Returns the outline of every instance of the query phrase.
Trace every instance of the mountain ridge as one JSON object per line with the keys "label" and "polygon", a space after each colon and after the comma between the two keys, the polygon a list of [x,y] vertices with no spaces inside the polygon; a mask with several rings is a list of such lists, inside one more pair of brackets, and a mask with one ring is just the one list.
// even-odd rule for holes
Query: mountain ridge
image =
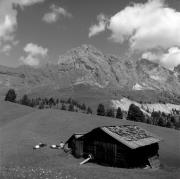
{"label": "mountain ridge", "polygon": [[108,55],[104,54],[91,45],[83,45],[79,47],[74,48],[59,56],[58,64],[47,64],[39,68],[35,68],[28,66],[20,66],[15,68],[0,66],[0,94],[4,94],[9,88],[14,88],[19,93],[33,93],[34,90],[50,88],[53,90],[59,90],[67,88],[73,88],[79,85],[84,85],[97,88],[100,90],[117,91],[128,90],[131,92],[149,90],[153,91],[156,93],[164,92],[174,96],[180,96],[180,67],[176,67],[173,72],[153,62],[143,59],[133,59],[133,56],[124,58],[113,55]]}

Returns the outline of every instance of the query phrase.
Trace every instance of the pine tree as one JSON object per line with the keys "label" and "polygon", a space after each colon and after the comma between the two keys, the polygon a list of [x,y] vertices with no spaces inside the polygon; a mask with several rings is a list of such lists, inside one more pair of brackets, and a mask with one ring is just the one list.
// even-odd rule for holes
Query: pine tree
{"label": "pine tree", "polygon": [[22,97],[21,102],[22,105],[30,106],[30,101],[27,95],[26,94]]}
{"label": "pine tree", "polygon": [[166,126],[166,124],[163,118],[161,116],[158,121],[158,126],[162,126],[162,127]]}
{"label": "pine tree", "polygon": [[82,104],[81,108],[84,112],[86,109],[86,105],[84,104]]}
{"label": "pine tree", "polygon": [[70,104],[68,110],[69,111],[75,112],[74,111],[74,105],[72,104]]}
{"label": "pine tree", "polygon": [[67,103],[70,104],[72,103],[72,99],[70,98],[68,98]]}
{"label": "pine tree", "polygon": [[14,89],[9,89],[5,97],[5,101],[15,102],[16,98],[16,94]]}
{"label": "pine tree", "polygon": [[138,106],[137,106],[133,104],[131,104],[129,108],[128,113],[127,119],[130,120],[139,122],[143,122],[145,119],[145,117],[143,113]]}
{"label": "pine tree", "polygon": [[105,108],[103,104],[99,104],[97,110],[97,115],[104,116],[105,116]]}
{"label": "pine tree", "polygon": [[123,119],[123,114],[120,107],[118,107],[116,115],[116,118],[121,119]]}
{"label": "pine tree", "polygon": [[40,109],[44,109],[44,103],[40,103],[39,108]]}
{"label": "pine tree", "polygon": [[50,109],[53,105],[55,105],[55,101],[53,97],[52,96],[49,100]]}
{"label": "pine tree", "polygon": [[61,110],[66,110],[66,107],[64,103],[62,103]]}

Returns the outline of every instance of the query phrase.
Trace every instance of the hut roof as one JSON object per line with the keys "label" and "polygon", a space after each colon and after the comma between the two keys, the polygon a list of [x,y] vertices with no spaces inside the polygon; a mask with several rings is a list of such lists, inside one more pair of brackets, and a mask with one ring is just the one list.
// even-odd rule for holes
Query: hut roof
{"label": "hut roof", "polygon": [[135,149],[144,146],[159,142],[161,141],[161,138],[145,130],[138,126],[134,125],[123,125],[121,126],[110,126],[100,127],[100,129],[104,131],[106,133],[111,136],[115,139],[122,143],[128,147],[132,149]]}

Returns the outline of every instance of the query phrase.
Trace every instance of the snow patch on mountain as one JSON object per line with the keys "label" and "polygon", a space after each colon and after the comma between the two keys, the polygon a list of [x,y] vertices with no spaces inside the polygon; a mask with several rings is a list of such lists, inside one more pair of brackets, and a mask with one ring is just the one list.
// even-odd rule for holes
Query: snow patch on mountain
{"label": "snow patch on mountain", "polygon": [[140,84],[136,83],[133,87],[132,90],[153,90],[153,88],[149,86],[144,83]]}
{"label": "snow patch on mountain", "polygon": [[137,83],[133,86],[133,88],[131,89],[136,90],[144,90],[144,87]]}

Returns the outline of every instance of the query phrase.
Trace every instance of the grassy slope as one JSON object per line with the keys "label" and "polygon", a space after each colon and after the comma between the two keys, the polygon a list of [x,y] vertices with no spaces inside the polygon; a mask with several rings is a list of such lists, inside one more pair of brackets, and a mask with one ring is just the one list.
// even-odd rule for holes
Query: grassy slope
{"label": "grassy slope", "polygon": [[34,109],[29,107],[16,104],[15,103],[7,102],[0,100],[0,127],[10,122],[15,119],[19,118],[34,111],[36,110]]}
{"label": "grassy slope", "polygon": [[[64,177],[68,175],[71,176],[75,176],[78,178],[93,178],[92,175],[96,178],[115,178],[119,177],[128,178],[141,178],[139,177],[148,178],[175,178],[178,174],[180,166],[180,145],[179,147],[180,132],[170,129],[162,128],[145,124],[138,124],[165,139],[160,144],[160,152],[161,162],[165,169],[153,172],[145,170],[129,170],[98,166],[94,164],[87,164],[79,168],[79,163],[83,159],[75,159],[70,155],[65,154],[61,151],[52,150],[48,147],[37,151],[32,151],[32,146],[40,142],[44,142],[48,144],[58,144],[61,140],[66,141],[74,132],[87,132],[95,127],[105,125],[109,125],[132,124],[132,121],[118,120],[104,117],[94,116],[77,113],[66,112],[54,110],[42,110],[40,111],[36,111],[27,115],[12,121],[0,128],[0,142],[1,146],[0,151],[0,166],[11,168],[20,166],[21,168],[24,167],[23,172],[27,173],[26,178],[30,169],[32,168],[36,169],[38,174],[42,168],[46,171],[53,170],[53,174],[47,172],[47,176],[54,178],[56,174],[60,177],[59,172]],[[9,172],[5,172],[7,178],[13,177],[8,175]],[[36,174],[32,176],[39,178]],[[13,178],[17,178],[16,173]]]}

